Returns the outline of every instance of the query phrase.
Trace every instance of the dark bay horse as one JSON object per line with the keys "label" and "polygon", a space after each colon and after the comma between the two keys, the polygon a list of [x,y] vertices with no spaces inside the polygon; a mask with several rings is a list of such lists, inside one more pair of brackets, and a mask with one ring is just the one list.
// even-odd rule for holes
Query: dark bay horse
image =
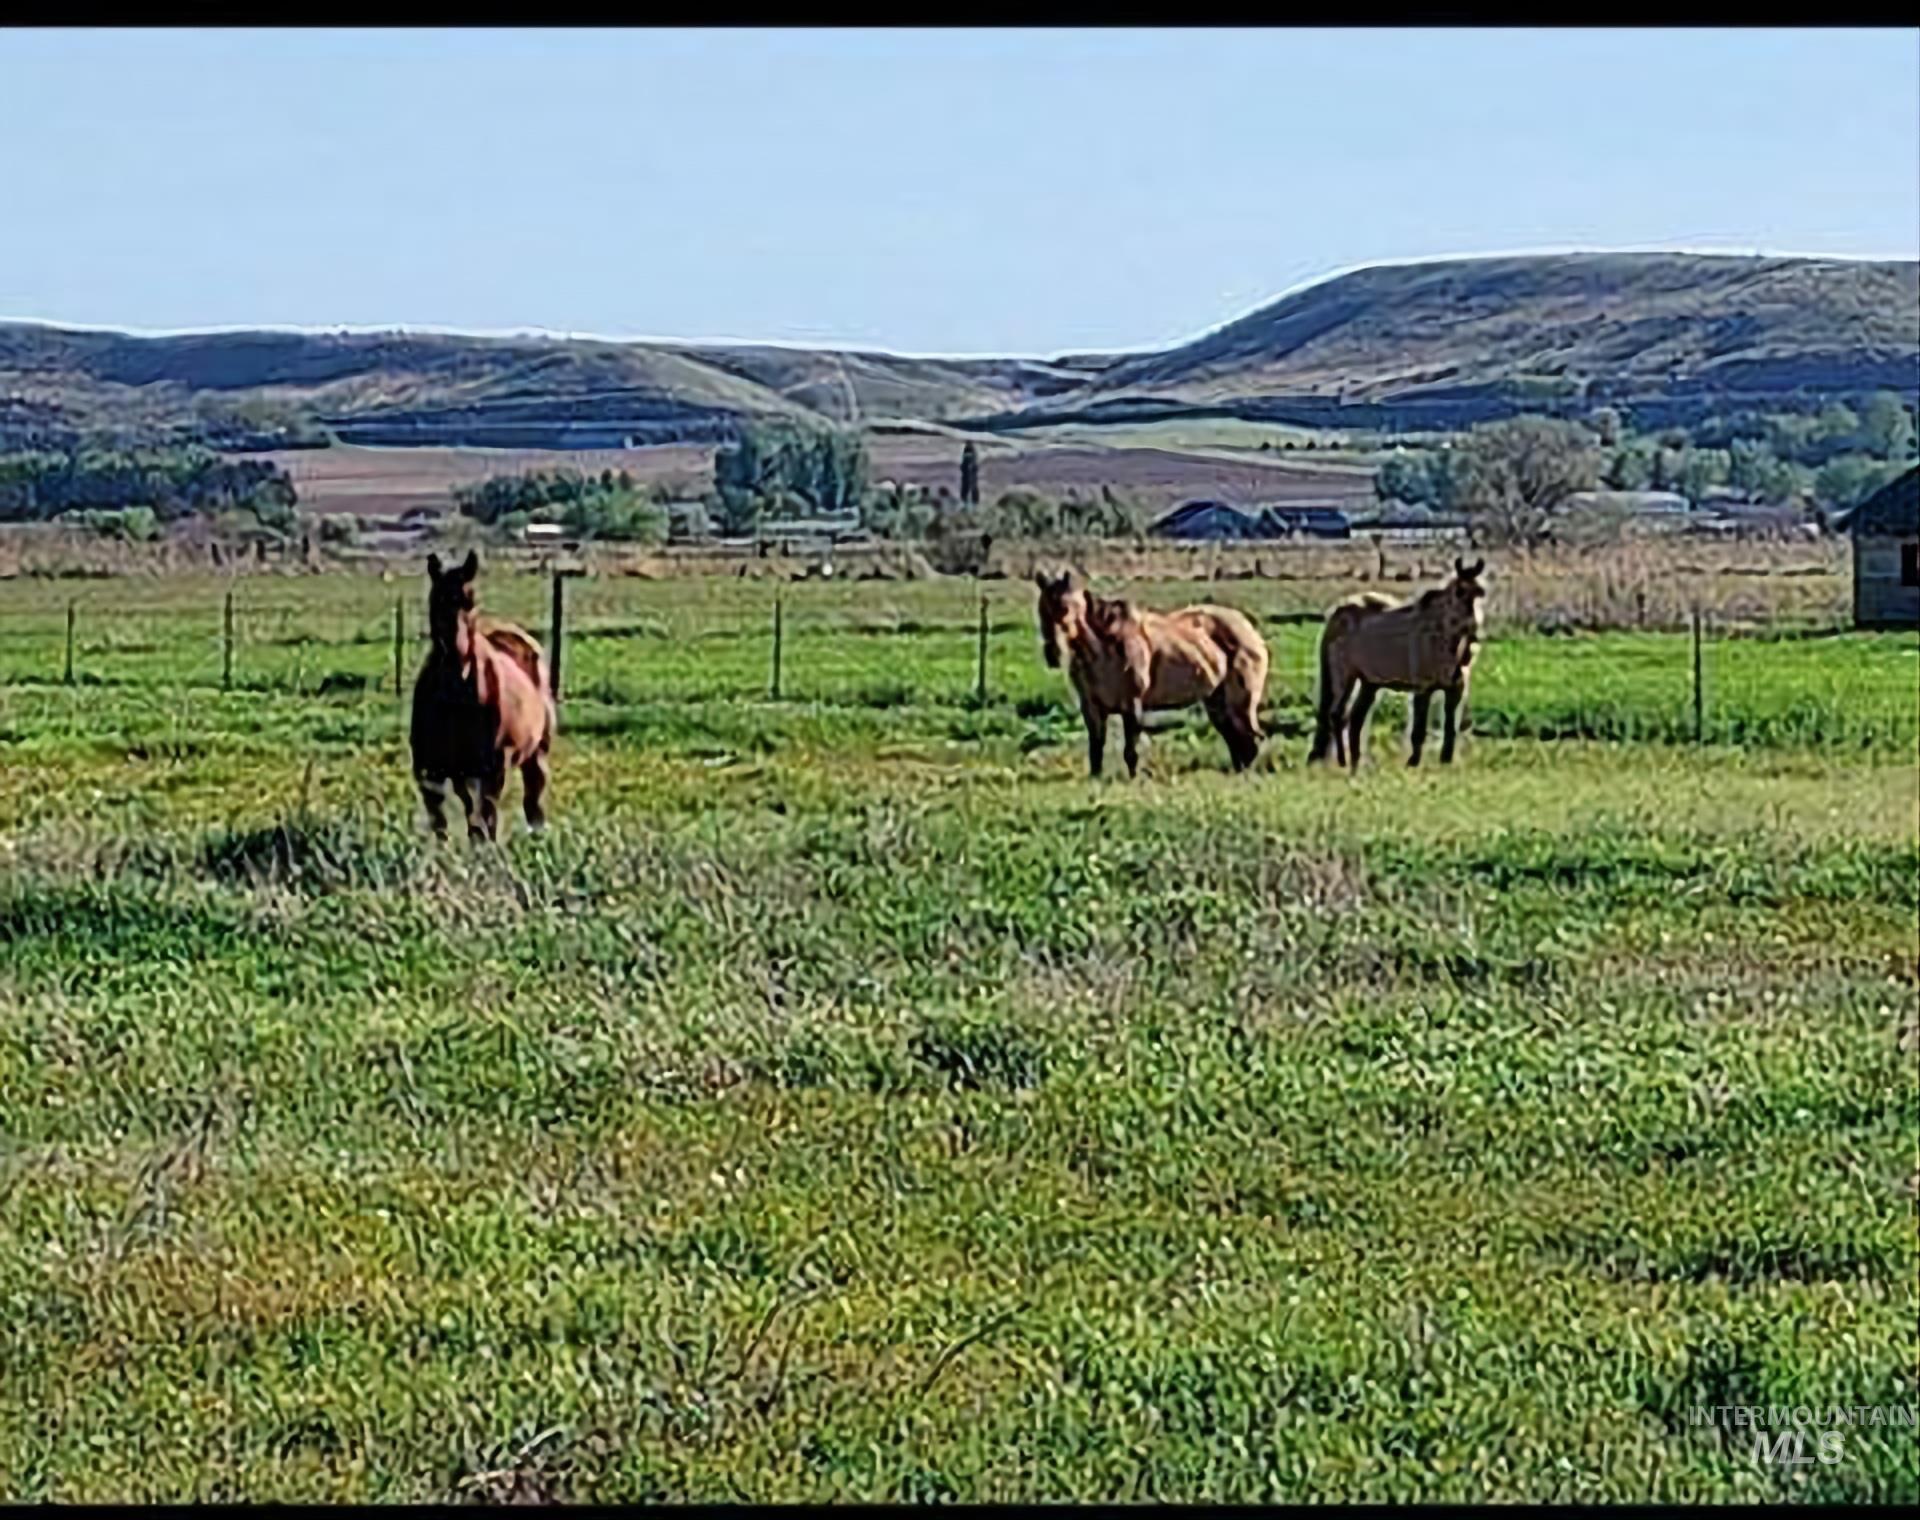
{"label": "dark bay horse", "polygon": [[1452,762],[1456,739],[1457,711],[1467,691],[1471,663],[1481,635],[1484,557],[1470,566],[1457,558],[1453,578],[1403,604],[1376,593],[1362,593],[1335,606],[1327,616],[1320,647],[1320,687],[1315,736],[1308,761],[1323,760],[1331,747],[1337,763],[1359,768],[1366,718],[1380,688],[1412,693],[1410,766],[1419,765],[1433,692],[1441,691],[1445,703],[1441,763]]}
{"label": "dark bay horse", "polygon": [[1049,667],[1067,663],[1087,729],[1090,775],[1101,775],[1108,718],[1118,712],[1123,722],[1125,759],[1130,776],[1137,776],[1144,712],[1202,704],[1227,746],[1235,771],[1245,770],[1257,757],[1262,736],[1257,715],[1269,669],[1268,649],[1251,622],[1242,613],[1220,606],[1194,605],[1168,614],[1142,609],[1125,600],[1098,597],[1085,589],[1070,571],[1058,577],[1036,574],[1044,656]]}
{"label": "dark bay horse", "polygon": [[415,775],[435,835],[446,837],[445,794],[450,784],[466,810],[470,838],[497,838],[498,806],[509,765],[522,771],[524,816],[530,829],[542,828],[555,716],[548,666],[540,645],[518,626],[482,617],[475,609],[474,582],[480,565],[475,551],[460,565],[446,571],[436,553],[428,560],[431,648],[415,684],[410,741]]}

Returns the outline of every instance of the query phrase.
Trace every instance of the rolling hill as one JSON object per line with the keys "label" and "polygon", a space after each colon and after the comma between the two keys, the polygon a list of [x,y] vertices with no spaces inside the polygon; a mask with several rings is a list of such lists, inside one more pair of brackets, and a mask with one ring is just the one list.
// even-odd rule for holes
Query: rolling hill
{"label": "rolling hill", "polygon": [[1881,387],[1920,393],[1920,263],[1613,253],[1471,259],[1365,268],[1305,288],[1189,342],[1158,352],[1033,359],[948,359],[790,348],[410,333],[219,332],[150,337],[18,323],[0,325],[0,432],[13,441],[105,426],[143,434],[189,429],[257,447],[297,422],[323,421],[342,442],[605,448],[633,442],[713,441],[755,416],[871,423],[912,419],[985,429],[1207,415],[1338,426],[1454,425],[1519,409],[1629,401],[1637,411],[1850,394]]}

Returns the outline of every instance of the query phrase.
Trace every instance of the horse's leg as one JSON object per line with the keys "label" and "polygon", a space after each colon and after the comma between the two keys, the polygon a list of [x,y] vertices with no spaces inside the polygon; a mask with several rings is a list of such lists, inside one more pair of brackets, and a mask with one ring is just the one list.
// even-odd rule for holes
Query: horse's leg
{"label": "horse's leg", "polygon": [[1415,768],[1419,765],[1428,724],[1430,703],[1432,694],[1430,690],[1420,690],[1413,694],[1411,706],[1412,710],[1410,737],[1410,754],[1408,765]]}
{"label": "horse's leg", "polygon": [[473,779],[465,776],[455,776],[451,782],[452,789],[461,802],[467,821],[469,839],[480,837],[478,825],[476,821],[476,802]]}
{"label": "horse's leg", "polygon": [[1336,767],[1345,767],[1349,761],[1346,733],[1353,682],[1351,678],[1343,676],[1339,682],[1330,688],[1325,700],[1325,720]]}
{"label": "horse's leg", "polygon": [[1234,771],[1244,769],[1242,738],[1237,721],[1229,706],[1229,693],[1224,683],[1205,699],[1204,707],[1210,722],[1227,746]]}
{"label": "horse's leg", "polygon": [[1089,702],[1082,704],[1083,717],[1087,731],[1089,777],[1096,779],[1102,775],[1107,724],[1107,715]]}
{"label": "horse's leg", "polygon": [[543,804],[543,796],[549,780],[548,754],[543,750],[537,752],[521,766],[523,786],[523,808],[529,830],[541,830],[546,822]]}
{"label": "horse's leg", "polygon": [[442,841],[447,837],[449,825],[446,813],[447,780],[443,777],[432,777],[417,773],[416,780],[433,834]]}
{"label": "horse's leg", "polygon": [[1352,697],[1347,722],[1347,742],[1350,768],[1357,772],[1362,760],[1365,727],[1371,707],[1380,688],[1361,678]]}
{"label": "horse's leg", "polygon": [[1455,748],[1458,709],[1464,694],[1465,682],[1457,682],[1445,689],[1443,700],[1443,734],[1440,758],[1442,764],[1451,764]]}
{"label": "horse's leg", "polygon": [[1249,723],[1236,726],[1236,732],[1229,742],[1235,772],[1243,772],[1251,768],[1258,759],[1261,740]]}
{"label": "horse's leg", "polygon": [[1139,766],[1139,741],[1143,726],[1143,716],[1140,704],[1136,701],[1128,705],[1122,712],[1124,747],[1124,756],[1130,779],[1137,778]]}
{"label": "horse's leg", "polygon": [[[1252,716],[1236,711],[1227,687],[1220,687],[1206,701],[1206,716],[1212,720],[1213,730],[1227,742],[1227,753],[1237,773],[1245,770],[1260,758],[1260,741],[1254,732]],[[1244,693],[1240,693],[1240,701],[1244,701]]]}
{"label": "horse's leg", "polygon": [[505,756],[498,756],[491,760],[488,771],[478,780],[480,836],[491,842],[498,838],[499,801],[504,791],[506,778]]}

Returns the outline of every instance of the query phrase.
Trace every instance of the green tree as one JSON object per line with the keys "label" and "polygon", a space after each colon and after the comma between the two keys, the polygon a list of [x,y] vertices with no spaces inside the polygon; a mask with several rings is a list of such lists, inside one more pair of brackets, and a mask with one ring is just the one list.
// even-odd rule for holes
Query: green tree
{"label": "green tree", "polygon": [[1062,516],[1059,503],[1028,490],[1016,489],[1002,493],[985,513],[985,528],[996,538],[1019,539],[1047,539],[1060,536],[1062,526]]}
{"label": "green tree", "polygon": [[963,448],[960,460],[960,500],[964,506],[977,507],[979,503],[979,462],[976,447],[972,441],[968,441]]}
{"label": "green tree", "polygon": [[771,512],[779,497],[797,498],[802,511],[834,515],[857,511],[865,497],[868,469],[866,449],[856,434],[840,430],[801,428],[785,422],[744,424],[736,440],[716,453],[713,477],[724,524],[732,532],[746,531]]}
{"label": "green tree", "polygon": [[1617,448],[1607,462],[1605,482],[1614,489],[1626,491],[1643,491],[1652,488],[1655,471],[1656,449],[1644,443],[1629,443]]}
{"label": "green tree", "polygon": [[1859,435],[1864,448],[1879,460],[1905,460],[1913,454],[1915,443],[1915,428],[1913,419],[1898,394],[1882,389],[1872,395],[1864,405],[1860,416]]}
{"label": "green tree", "polygon": [[657,544],[666,541],[670,521],[666,508],[646,492],[613,488],[598,488],[565,502],[559,520],[571,532],[584,538]]}
{"label": "green tree", "polygon": [[1817,413],[1818,436],[1831,452],[1853,452],[1857,443],[1860,429],[1860,417],[1843,402],[1829,402]]}
{"label": "green tree", "polygon": [[1829,511],[1844,511],[1852,508],[1903,472],[1907,466],[1901,462],[1876,461],[1863,454],[1846,454],[1833,459],[1819,469],[1814,476],[1813,493],[1816,503]]}
{"label": "green tree", "polygon": [[1729,450],[1728,484],[1752,498],[1764,498],[1769,484],[1775,480],[1778,462],[1765,444],[1735,438]]}
{"label": "green tree", "polygon": [[1470,534],[1476,542],[1534,545],[1549,541],[1576,493],[1595,488],[1602,459],[1592,434],[1574,422],[1534,415],[1524,415],[1474,427],[1452,452],[1450,503],[1466,515]]}
{"label": "green tree", "polygon": [[1376,496],[1381,500],[1428,506],[1433,506],[1434,481],[1427,454],[1397,450],[1383,461],[1376,472],[1374,482]]}
{"label": "green tree", "polygon": [[1698,506],[1710,490],[1727,483],[1731,467],[1731,456],[1728,451],[1711,449],[1691,449],[1684,452],[1673,486],[1694,506]]}
{"label": "green tree", "polygon": [[897,540],[918,541],[927,537],[939,520],[932,503],[922,493],[894,483],[889,490],[869,492],[862,503],[862,525],[877,537]]}
{"label": "green tree", "polygon": [[1596,409],[1589,418],[1589,424],[1603,446],[1612,447],[1619,443],[1623,430],[1623,419],[1618,409],[1611,406],[1603,406]]}

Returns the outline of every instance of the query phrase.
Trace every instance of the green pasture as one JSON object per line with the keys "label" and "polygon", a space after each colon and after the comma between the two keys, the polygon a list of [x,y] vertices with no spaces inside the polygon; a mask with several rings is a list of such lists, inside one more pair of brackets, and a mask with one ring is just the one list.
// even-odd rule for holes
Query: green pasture
{"label": "green pasture", "polygon": [[[1460,765],[1404,768],[1398,701],[1377,708],[1371,766],[1354,779],[1304,767],[1314,629],[1284,588],[1246,597],[1279,647],[1268,756],[1237,778],[1203,723],[1175,722],[1149,740],[1146,776],[1090,784],[1064,677],[1043,668],[1024,587],[989,588],[989,700],[975,703],[978,600],[953,585],[789,586],[783,601],[783,700],[770,702],[771,588],[752,584],[575,583],[549,833],[522,832],[514,783],[501,847],[426,840],[391,689],[393,585],[330,578],[241,585],[234,690],[221,690],[220,602],[161,582],[80,586],[75,684],[61,684],[67,586],[7,586],[0,631],[0,1496],[15,1500],[1913,1500],[1920,1490],[1913,1425],[1849,1427],[1838,1463],[1757,1461],[1750,1430],[1695,1423],[1697,1408],[1915,1404],[1920,859],[1913,640],[1885,637],[1718,638],[1705,651],[1707,742],[1695,747],[1686,635],[1495,633],[1481,658]],[[502,579],[488,603],[544,628],[545,586]]]}

